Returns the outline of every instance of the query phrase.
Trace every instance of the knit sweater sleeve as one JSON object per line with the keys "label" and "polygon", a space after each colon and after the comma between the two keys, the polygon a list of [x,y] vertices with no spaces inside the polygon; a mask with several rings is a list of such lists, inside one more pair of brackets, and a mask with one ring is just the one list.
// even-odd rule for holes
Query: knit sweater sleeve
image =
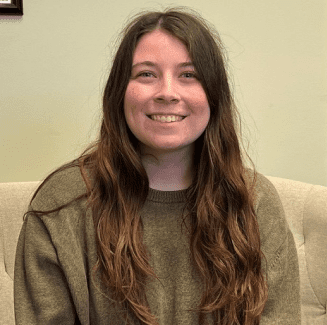
{"label": "knit sweater sleeve", "polygon": [[[88,324],[89,315],[88,296],[83,248],[81,236],[83,207],[79,200],[77,203],[70,203],[69,206],[58,211],[47,214],[43,213],[39,215],[31,212],[26,216],[20,233],[16,250],[14,282],[14,298],[16,325],[40,324],[44,325],[61,324]],[[55,175],[42,186],[29,206],[29,211],[50,211],[62,206],[83,193],[84,189],[78,169],[74,168]]]}
{"label": "knit sweater sleeve", "polygon": [[55,248],[52,243],[50,236],[44,224],[40,218],[30,214],[26,220],[25,220],[19,237],[16,254],[15,269],[14,296],[16,325],[57,324],[75,324],[76,317],[68,285],[66,281],[65,276],[60,266]]}
{"label": "knit sweater sleeve", "polygon": [[268,285],[268,299],[261,320],[260,325],[301,325],[300,284],[299,267],[297,251],[293,235],[286,220],[282,204],[276,189],[269,180],[260,174],[259,177],[259,193],[257,207],[257,215],[260,231],[262,250],[267,260],[267,265],[265,265],[265,260],[263,260],[263,269],[267,271]]}

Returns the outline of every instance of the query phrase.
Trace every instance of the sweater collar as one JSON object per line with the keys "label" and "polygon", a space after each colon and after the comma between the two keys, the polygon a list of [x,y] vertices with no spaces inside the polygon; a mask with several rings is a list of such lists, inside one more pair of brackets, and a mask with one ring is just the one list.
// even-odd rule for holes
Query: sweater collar
{"label": "sweater collar", "polygon": [[162,191],[150,188],[149,187],[149,191],[148,195],[147,200],[152,201],[166,203],[170,203],[185,202],[186,200],[186,194],[188,190],[188,189],[179,190],[175,191]]}

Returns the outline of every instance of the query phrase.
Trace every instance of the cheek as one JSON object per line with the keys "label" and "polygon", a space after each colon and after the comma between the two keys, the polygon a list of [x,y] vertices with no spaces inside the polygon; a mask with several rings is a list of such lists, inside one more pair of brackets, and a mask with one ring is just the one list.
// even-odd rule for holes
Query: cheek
{"label": "cheek", "polygon": [[131,87],[128,86],[125,93],[124,102],[124,110],[125,118],[129,127],[130,127],[132,114],[133,108],[135,104],[133,100],[134,97],[132,91]]}
{"label": "cheek", "polygon": [[188,89],[187,88],[186,98],[191,102],[193,106],[202,107],[207,107],[209,106],[206,94],[203,88],[199,85],[195,86],[197,87],[192,87]]}
{"label": "cheek", "polygon": [[149,88],[149,87],[144,86],[131,83],[127,87],[125,95],[127,101],[133,103],[141,102],[145,100],[149,97],[151,92]]}
{"label": "cheek", "polygon": [[131,103],[133,103],[133,99],[135,98],[135,92],[133,88],[134,87],[128,86],[125,93],[124,104],[128,106],[130,106]]}
{"label": "cheek", "polygon": [[144,99],[139,89],[133,85],[128,85],[128,86],[125,93],[124,102],[124,112],[126,120],[130,128],[136,127],[140,123],[139,119],[142,114],[142,113],[144,106]]}
{"label": "cheek", "polygon": [[127,120],[130,120],[131,117],[139,105],[138,106],[139,100],[137,93],[133,87],[128,86],[125,93],[124,102],[124,110]]}

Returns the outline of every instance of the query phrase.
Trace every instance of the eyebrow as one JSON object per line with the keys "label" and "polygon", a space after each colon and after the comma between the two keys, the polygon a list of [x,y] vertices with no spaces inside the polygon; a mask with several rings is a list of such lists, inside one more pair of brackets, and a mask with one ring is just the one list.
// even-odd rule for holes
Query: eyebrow
{"label": "eyebrow", "polygon": [[[149,61],[142,61],[144,62],[140,62],[133,65],[132,68],[133,69],[138,66],[140,65],[144,65],[154,67],[158,65],[153,62]],[[178,68],[183,67],[193,67],[194,69],[194,64],[191,62],[182,62],[177,65]]]}

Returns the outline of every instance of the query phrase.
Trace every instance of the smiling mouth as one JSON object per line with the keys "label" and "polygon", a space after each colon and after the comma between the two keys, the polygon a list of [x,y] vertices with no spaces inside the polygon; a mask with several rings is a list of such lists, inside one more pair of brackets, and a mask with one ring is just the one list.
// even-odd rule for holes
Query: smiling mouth
{"label": "smiling mouth", "polygon": [[167,123],[180,122],[186,118],[186,116],[173,116],[173,118],[170,117],[166,118],[162,116],[161,118],[157,116],[146,115],[148,118],[155,122],[163,123]]}

